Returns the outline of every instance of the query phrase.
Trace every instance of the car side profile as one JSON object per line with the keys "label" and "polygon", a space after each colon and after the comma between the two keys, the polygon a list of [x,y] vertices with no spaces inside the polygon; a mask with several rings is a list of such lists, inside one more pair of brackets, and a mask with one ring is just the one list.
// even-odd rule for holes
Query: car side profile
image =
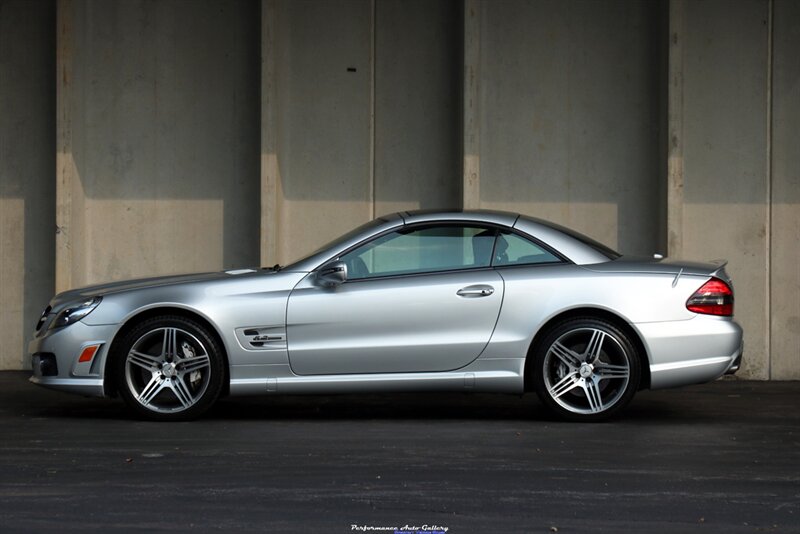
{"label": "car side profile", "polygon": [[618,414],[641,388],[657,389],[710,381],[739,369],[742,353],[742,329],[733,319],[733,287],[722,263],[698,263],[626,257],[570,229],[512,212],[482,211],[410,211],[379,217],[291,265],[118,282],[71,290],[55,296],[42,314],[30,346],[34,383],[79,394],[122,398],[138,416],[156,420],[189,420],[204,414],[220,396],[408,391],[536,392],[545,406],[562,419],[593,422]]}

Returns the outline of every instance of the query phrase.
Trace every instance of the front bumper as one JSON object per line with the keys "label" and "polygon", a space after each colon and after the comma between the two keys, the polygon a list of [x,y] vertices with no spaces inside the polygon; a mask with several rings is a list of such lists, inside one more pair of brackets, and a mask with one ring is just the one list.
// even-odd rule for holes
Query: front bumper
{"label": "front bumper", "polygon": [[[33,374],[29,381],[41,386],[89,396],[105,397],[104,380],[105,365],[110,344],[118,325],[106,325],[92,326],[78,322],[72,325],[56,330],[47,330],[36,337],[29,343],[28,350],[31,355]],[[78,361],[85,348],[94,345],[99,347],[89,361]]]}

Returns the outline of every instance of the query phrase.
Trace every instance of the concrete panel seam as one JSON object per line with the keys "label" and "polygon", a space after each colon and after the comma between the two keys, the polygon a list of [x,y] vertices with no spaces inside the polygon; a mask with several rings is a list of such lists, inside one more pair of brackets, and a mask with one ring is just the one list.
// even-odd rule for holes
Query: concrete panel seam
{"label": "concrete panel seam", "polygon": [[772,276],[772,261],[771,263],[773,230],[772,211],[773,201],[772,194],[773,188],[772,165],[772,131],[773,63],[774,0],[768,0],[767,56],[766,91],[766,156],[765,160],[766,196],[765,200],[766,222],[766,252],[765,256],[766,270],[765,282],[766,286],[765,297],[765,325],[766,329],[765,342],[765,348],[767,356],[767,379],[772,380],[772,359],[771,349],[772,345],[771,308]]}

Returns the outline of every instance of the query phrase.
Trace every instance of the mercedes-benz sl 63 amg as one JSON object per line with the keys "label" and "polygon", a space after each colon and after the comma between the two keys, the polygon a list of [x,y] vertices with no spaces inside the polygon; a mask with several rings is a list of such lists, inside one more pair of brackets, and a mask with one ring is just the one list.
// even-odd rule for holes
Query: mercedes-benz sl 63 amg
{"label": "mercedes-benz sl 63 amg", "polygon": [[545,406],[564,419],[585,421],[602,420],[622,410],[640,388],[656,389],[710,381],[739,369],[742,352],[742,329],[733,319],[734,289],[722,263],[700,263],[622,256],[592,239],[552,223],[520,215],[496,211],[403,212],[375,219],[291,265],[110,283],[72,290],[57,295],[43,312],[30,345],[34,383],[86,395],[119,396],[142,418],[183,421],[203,414],[221,395],[318,394],[401,391],[536,392]]}

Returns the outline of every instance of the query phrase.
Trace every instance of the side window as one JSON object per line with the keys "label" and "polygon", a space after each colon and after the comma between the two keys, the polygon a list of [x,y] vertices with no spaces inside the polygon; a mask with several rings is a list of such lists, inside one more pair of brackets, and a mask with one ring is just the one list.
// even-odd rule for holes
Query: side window
{"label": "side window", "polygon": [[378,238],[342,256],[341,260],[348,265],[348,279],[361,279],[385,276],[455,270],[474,267],[488,267],[491,262],[492,249],[496,231],[478,227],[450,225],[438,225],[394,232]]}
{"label": "side window", "polygon": [[554,263],[559,263],[562,261],[556,256],[537,244],[516,234],[507,233],[503,233],[498,236],[494,257],[493,266],[525,264]]}

